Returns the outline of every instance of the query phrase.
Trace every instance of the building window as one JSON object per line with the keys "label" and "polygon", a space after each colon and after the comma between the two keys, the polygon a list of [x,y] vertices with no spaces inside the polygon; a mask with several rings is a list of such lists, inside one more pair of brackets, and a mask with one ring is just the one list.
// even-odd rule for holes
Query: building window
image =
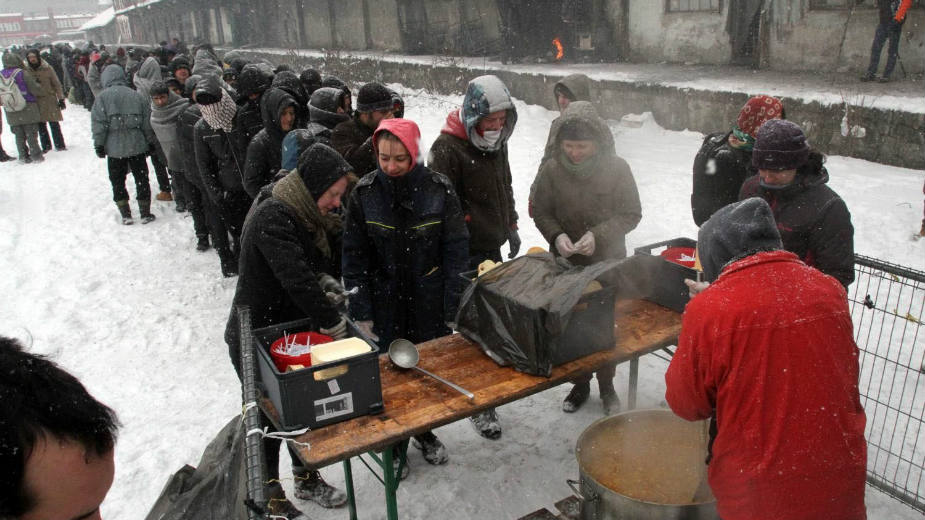
{"label": "building window", "polygon": [[720,0],[666,0],[666,5],[665,9],[667,13],[678,12],[695,12],[699,11],[720,12],[721,8],[721,4]]}

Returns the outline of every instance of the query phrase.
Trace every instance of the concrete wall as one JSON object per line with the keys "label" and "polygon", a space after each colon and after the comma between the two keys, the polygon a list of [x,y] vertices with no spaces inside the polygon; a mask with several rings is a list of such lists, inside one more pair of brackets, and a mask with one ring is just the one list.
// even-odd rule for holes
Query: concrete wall
{"label": "concrete wall", "polygon": [[333,20],[336,40],[334,44],[334,48],[363,50],[367,49],[365,29],[363,0],[337,0],[334,4]]}
{"label": "concrete wall", "polygon": [[[921,115],[861,106],[848,106],[848,120],[867,129],[865,138],[843,137],[839,128],[846,109],[843,105],[824,105],[783,97],[789,118],[803,127],[814,146],[824,153],[861,158],[881,163],[920,169],[925,168],[918,131]],[[622,81],[592,81],[591,97],[605,118],[618,119],[627,114],[650,111],[662,127],[673,130],[689,129],[706,133],[728,128],[749,96],[739,92],[705,91]],[[311,66],[319,69],[324,74],[335,74],[348,81],[375,80],[400,83],[409,88],[423,88],[444,93],[463,92],[470,78],[487,73],[498,75],[508,86],[514,97],[554,110],[552,88],[561,77],[493,70],[489,71],[440,64],[422,65],[346,56],[339,58],[317,59],[291,56],[265,55],[270,61],[291,63],[296,69]]]}
{"label": "concrete wall", "polygon": [[[664,3],[651,0],[631,0],[629,12],[628,35],[630,51],[629,57],[630,61],[655,62],[663,61],[674,62],[690,62],[710,64],[724,64],[729,62],[731,51],[729,37],[725,29],[728,6],[728,2],[723,2],[723,12],[702,12],[664,13]],[[610,14],[619,17],[619,9],[615,9],[611,5]],[[614,26],[618,27],[620,21],[618,17],[614,22]]]}
{"label": "concrete wall", "polygon": [[[879,19],[877,10],[869,7],[857,7],[851,10],[844,9],[830,10],[809,10],[804,0],[773,0],[771,6],[769,52],[768,60],[770,68],[784,70],[816,70],[822,68],[833,70],[850,70],[860,73],[865,70],[869,62],[871,44]],[[913,8],[908,11],[900,44],[900,57],[908,73],[921,73],[925,67],[925,9]],[[883,50],[880,65],[882,70],[886,60],[886,49]]]}
{"label": "concrete wall", "polygon": [[328,3],[325,1],[307,1],[303,3],[304,21],[306,35],[304,44],[311,48],[319,49],[332,47],[331,33],[331,29],[328,23],[329,17]]}
{"label": "concrete wall", "polygon": [[387,51],[401,52],[402,46],[397,0],[373,0],[368,2],[368,10],[370,22],[369,26],[372,48]]}

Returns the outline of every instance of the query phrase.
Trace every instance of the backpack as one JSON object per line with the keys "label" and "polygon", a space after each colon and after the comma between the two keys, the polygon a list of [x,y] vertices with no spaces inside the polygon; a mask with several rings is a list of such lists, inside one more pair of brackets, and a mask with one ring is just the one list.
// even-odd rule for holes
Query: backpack
{"label": "backpack", "polygon": [[17,69],[9,78],[5,78],[0,74],[0,103],[7,112],[19,112],[26,108],[27,102],[23,96],[16,81],[16,75],[22,73],[21,69]]}

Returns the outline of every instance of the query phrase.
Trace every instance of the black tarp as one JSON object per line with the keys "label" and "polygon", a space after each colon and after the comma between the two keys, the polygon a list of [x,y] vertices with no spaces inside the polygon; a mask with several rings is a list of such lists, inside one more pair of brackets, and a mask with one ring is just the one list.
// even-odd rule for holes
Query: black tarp
{"label": "black tarp", "polygon": [[[503,365],[513,365],[518,371],[549,377],[553,366],[614,346],[614,299],[641,298],[651,294],[653,277],[664,260],[658,257],[636,256],[623,260],[606,261],[585,267],[572,265],[566,260],[548,253],[527,255],[505,263],[474,280],[463,294],[457,316],[457,328],[464,336],[478,343],[490,358]],[[585,294],[586,287],[596,279],[603,289]]]}

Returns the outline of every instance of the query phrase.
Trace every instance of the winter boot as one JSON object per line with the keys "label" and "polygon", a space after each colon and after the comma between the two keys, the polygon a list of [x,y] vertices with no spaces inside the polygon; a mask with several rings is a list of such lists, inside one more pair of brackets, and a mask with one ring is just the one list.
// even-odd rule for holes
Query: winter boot
{"label": "winter boot", "polygon": [[206,251],[210,248],[209,235],[205,234],[197,235],[197,241],[196,250],[202,252]]}
{"label": "winter boot", "polygon": [[479,413],[469,418],[474,427],[482,437],[492,440],[498,440],[501,436],[502,432],[499,418],[494,408]]}
{"label": "winter boot", "polygon": [[294,506],[287,498],[280,484],[276,483],[271,485],[268,489],[268,494],[267,512],[271,515],[278,517],[282,517],[288,520],[310,520],[308,516]]}
{"label": "winter boot", "polygon": [[238,273],[238,264],[237,260],[231,251],[226,248],[219,248],[217,251],[220,261],[222,275],[226,278],[236,276]]}
{"label": "winter boot", "polygon": [[446,463],[448,459],[447,450],[441,441],[430,431],[420,435],[414,436],[411,441],[413,446],[421,451],[426,461],[433,465],[441,465]]}
{"label": "winter boot", "polygon": [[620,411],[621,405],[620,400],[613,386],[612,381],[608,381],[606,382],[599,382],[599,392],[602,402],[603,411],[605,415],[609,415],[617,413]]}
{"label": "winter boot", "polygon": [[131,225],[134,223],[131,212],[128,199],[115,202],[118,208],[121,216],[121,221],[123,225]]}
{"label": "winter boot", "polygon": [[150,212],[150,208],[151,200],[139,200],[138,203],[139,211],[142,224],[147,224],[155,220],[157,218]]}
{"label": "winter boot", "polygon": [[170,192],[166,191],[160,191],[156,196],[156,200],[161,201],[171,201],[174,199],[173,198]]}
{"label": "winter boot", "polygon": [[318,471],[311,471],[303,468],[301,469],[294,468],[293,473],[295,480],[294,488],[296,497],[302,500],[310,500],[320,505],[325,508],[335,508],[343,506],[346,502],[347,498],[345,493],[331,486],[324,481]]}
{"label": "winter boot", "polygon": [[562,408],[564,412],[572,413],[578,410],[588,399],[590,392],[590,381],[575,384],[563,402]]}
{"label": "winter boot", "polygon": [[3,150],[2,145],[0,145],[0,162],[6,162],[14,159],[13,157],[9,155]]}

